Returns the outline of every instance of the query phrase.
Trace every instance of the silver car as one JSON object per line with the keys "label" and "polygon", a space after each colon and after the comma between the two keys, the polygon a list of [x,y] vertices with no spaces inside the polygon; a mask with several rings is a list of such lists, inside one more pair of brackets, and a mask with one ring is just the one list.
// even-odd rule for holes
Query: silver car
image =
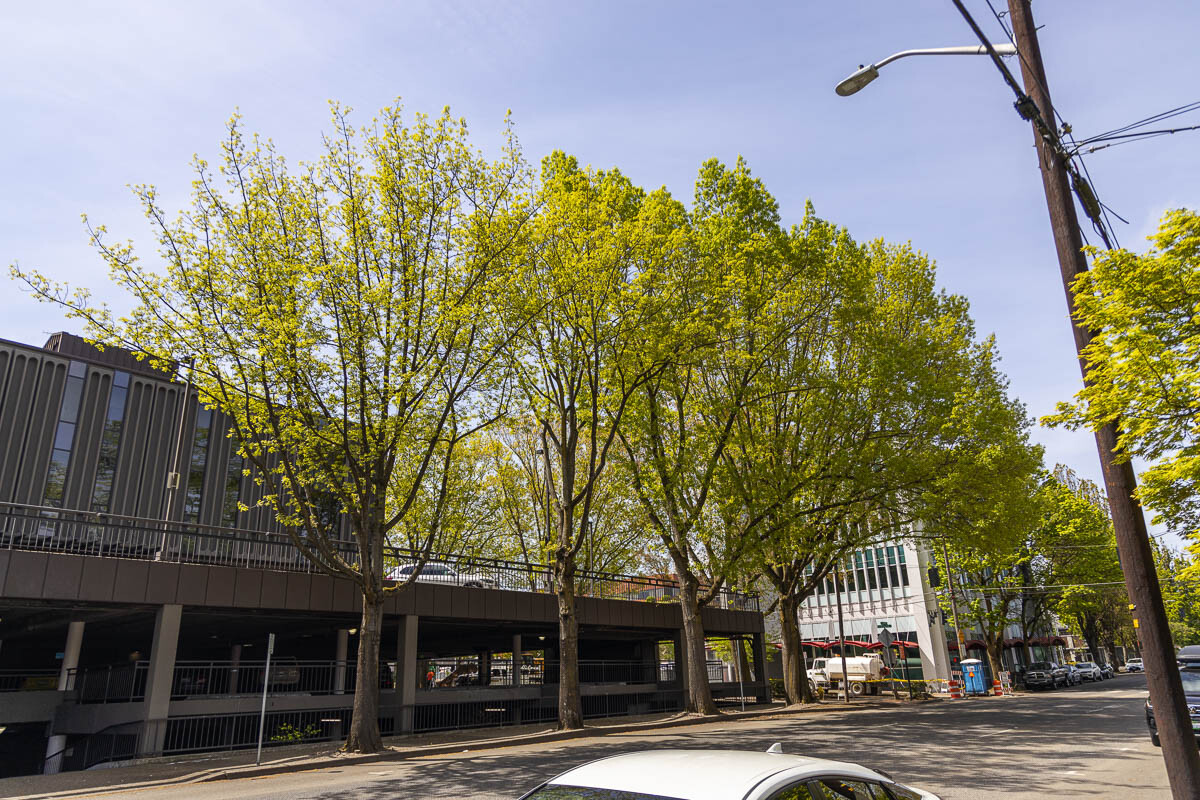
{"label": "silver car", "polygon": [[413,573],[417,573],[415,581],[468,587],[487,588],[495,588],[497,582],[489,576],[475,572],[459,572],[447,564],[439,562],[428,562],[422,566],[415,564],[402,564],[390,570],[387,576],[389,580],[400,582],[408,580]]}
{"label": "silver car", "polygon": [[938,800],[936,795],[897,783],[887,774],[852,763],[788,755],[776,744],[766,752],[711,750],[655,750],[612,756],[568,770],[524,795],[523,800],[725,800],[732,798],[747,800],[853,800],[888,798],[896,800]]}
{"label": "silver car", "polygon": [[1084,661],[1086,662],[1077,662],[1074,666],[1079,672],[1082,680],[1097,682],[1104,679],[1104,675],[1100,666],[1093,662]]}

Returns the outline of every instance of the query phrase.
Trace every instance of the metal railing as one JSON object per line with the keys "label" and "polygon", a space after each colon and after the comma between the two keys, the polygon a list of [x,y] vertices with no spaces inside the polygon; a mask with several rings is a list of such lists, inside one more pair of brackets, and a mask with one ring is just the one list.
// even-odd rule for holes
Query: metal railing
{"label": "metal railing", "polygon": [[[707,660],[706,665],[707,680],[711,683],[721,683],[726,682],[725,663],[720,660]],[[676,667],[674,661],[663,661],[658,664],[659,683],[669,683],[675,681],[677,677]]]}
{"label": "metal railing", "polygon": [[[581,659],[578,663],[579,683],[584,684],[636,684],[657,683],[658,670],[653,662],[605,660],[585,660]],[[557,679],[559,668],[559,662],[549,662],[547,667]]]}
{"label": "metal railing", "polygon": [[[201,564],[296,572],[320,572],[285,533],[254,531],[48,507],[0,502],[0,548]],[[417,581],[428,583],[549,593],[554,585],[549,566],[451,554],[433,554],[418,572]],[[576,592],[579,596],[659,603],[677,603],[677,585],[672,579],[577,570]],[[417,552],[402,548],[385,547],[390,579],[405,579],[422,557]],[[722,590],[710,605],[717,608],[751,611],[759,610],[757,594]],[[351,564],[357,564],[358,550],[354,541],[334,542],[337,554]]]}
{"label": "metal railing", "polygon": [[68,699],[81,703],[139,702],[145,699],[146,684],[149,667],[149,661],[137,661],[122,664],[94,667],[76,668],[68,671],[67,687]]}
{"label": "metal railing", "polygon": [[[314,695],[354,693],[358,665],[355,661],[305,660],[283,657],[273,660],[267,674],[265,661],[178,661],[175,665],[171,696],[176,699],[201,696],[221,696],[254,695],[262,692],[265,676],[268,692],[273,695],[296,694]],[[392,689],[394,671],[391,663],[385,662],[380,667],[380,688]]]}
{"label": "metal railing", "polygon": [[43,773],[56,773],[62,771],[74,771],[85,770],[102,763],[127,759],[136,757],[138,750],[138,744],[145,727],[145,722],[131,722],[110,726],[90,735],[78,739],[61,750],[46,757],[42,766]]}
{"label": "metal railing", "polygon": [[[557,718],[556,703],[542,699],[505,699],[396,706],[381,703],[379,723],[381,733],[387,737],[409,729],[414,733],[552,722]],[[161,754],[166,755],[246,749],[256,746],[259,720],[258,712],[172,717],[165,721]],[[111,726],[91,735],[77,738],[64,749],[48,757],[45,764],[54,766],[50,771],[87,769],[103,762],[134,758],[144,753],[138,742],[152,735],[152,724],[138,721]],[[340,740],[348,732],[353,710],[343,707],[265,712],[264,746],[270,747]],[[680,709],[681,695],[676,689],[650,692],[586,696],[580,699],[585,718],[646,714]]]}
{"label": "metal railing", "polygon": [[[262,693],[266,661],[180,660],[174,666],[171,693],[173,701],[205,697],[254,696]],[[354,694],[358,669],[355,661],[299,660],[284,656],[271,662],[267,692],[272,696],[301,695],[308,696]],[[71,669],[68,673],[68,699],[80,704],[134,702],[144,701],[149,665],[145,660],[126,664]],[[498,688],[511,687],[511,659],[492,659],[489,683],[480,682],[478,657],[421,660],[418,666],[417,686],[426,690],[487,686]],[[658,665],[641,661],[579,660],[579,679],[582,684],[637,684],[674,681],[674,666],[668,663]],[[534,686],[557,682],[559,664],[538,659],[527,660],[521,667],[521,686]],[[393,660],[380,663],[380,689],[394,690],[399,667]],[[721,665],[719,661],[708,665],[719,677]]]}
{"label": "metal railing", "polygon": [[58,685],[59,669],[20,669],[0,670],[0,693],[8,692],[56,690]]}

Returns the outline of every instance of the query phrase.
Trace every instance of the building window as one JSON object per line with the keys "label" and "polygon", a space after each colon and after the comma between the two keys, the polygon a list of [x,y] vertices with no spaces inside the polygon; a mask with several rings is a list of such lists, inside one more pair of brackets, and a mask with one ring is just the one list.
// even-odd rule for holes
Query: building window
{"label": "building window", "polygon": [[864,553],[865,557],[866,573],[869,583],[870,589],[874,590],[878,589],[878,585],[872,549],[867,549]]}
{"label": "building window", "polygon": [[244,466],[242,457],[235,447],[231,454],[228,462],[222,509],[222,524],[227,527],[236,527],[237,515],[239,510],[240,492]]}
{"label": "building window", "polygon": [[91,510],[105,512],[109,510],[114,482],[127,398],[130,375],[125,372],[119,371],[114,374],[110,396],[101,438],[96,477],[92,498]]}
{"label": "building window", "polygon": [[888,571],[890,579],[890,585],[893,587],[899,587],[900,583],[896,567],[896,548],[892,546],[887,547],[888,563]]}
{"label": "building window", "polygon": [[903,547],[898,547],[899,570],[902,586],[909,586],[909,578],[907,569],[905,552]]}
{"label": "building window", "polygon": [[184,506],[184,521],[195,522],[199,520],[200,509],[203,493],[204,478],[207,462],[212,420],[212,411],[205,407],[199,407],[197,415],[196,424],[191,453]]}
{"label": "building window", "polygon": [[875,552],[878,578],[879,578],[880,588],[889,588],[887,576],[885,552],[883,548],[876,548]]}
{"label": "building window", "polygon": [[65,384],[59,419],[56,429],[43,498],[43,505],[61,508],[63,504],[65,484],[69,468],[87,368],[83,362],[71,361],[68,368],[68,376]]}

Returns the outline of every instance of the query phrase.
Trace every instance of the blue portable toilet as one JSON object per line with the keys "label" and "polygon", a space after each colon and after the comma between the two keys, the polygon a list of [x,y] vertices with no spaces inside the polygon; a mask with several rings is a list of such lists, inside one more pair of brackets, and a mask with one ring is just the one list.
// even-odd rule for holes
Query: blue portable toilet
{"label": "blue portable toilet", "polygon": [[971,695],[987,696],[988,692],[988,684],[985,665],[980,659],[965,659],[960,662],[963,675],[965,693]]}

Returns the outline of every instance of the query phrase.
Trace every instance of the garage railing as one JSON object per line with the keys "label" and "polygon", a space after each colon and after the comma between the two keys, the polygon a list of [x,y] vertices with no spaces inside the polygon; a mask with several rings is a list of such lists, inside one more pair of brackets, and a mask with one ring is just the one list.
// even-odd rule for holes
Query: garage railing
{"label": "garage railing", "polygon": [[[320,572],[285,533],[254,531],[48,507],[0,502],[0,548],[295,572]],[[423,555],[404,548],[385,548],[391,578],[405,580],[409,571],[418,571],[417,581],[459,586],[544,593],[553,592],[553,571],[546,565],[444,553],[431,554],[421,567]],[[580,570],[576,574],[576,591],[579,596],[656,603],[677,603],[678,590],[674,579]],[[759,611],[758,595],[723,589],[710,605],[715,608],[748,611]],[[333,544],[339,556],[353,565],[358,561],[357,545],[351,541],[339,541]]]}

